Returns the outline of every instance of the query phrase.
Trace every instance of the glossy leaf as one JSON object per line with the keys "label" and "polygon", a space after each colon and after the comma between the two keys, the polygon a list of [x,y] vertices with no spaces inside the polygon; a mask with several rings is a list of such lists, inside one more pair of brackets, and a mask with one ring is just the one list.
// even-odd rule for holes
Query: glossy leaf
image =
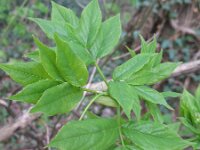
{"label": "glossy leaf", "polygon": [[34,62],[27,62],[25,63],[21,62],[17,62],[19,63],[11,64],[0,64],[0,68],[2,69],[9,74],[12,78],[14,80],[19,83],[23,85],[27,85],[38,81],[40,80],[47,79],[51,79],[45,71],[43,67],[40,63]]}
{"label": "glossy leaf", "polygon": [[56,54],[57,64],[59,70],[63,78],[68,82],[75,86],[82,86],[86,84],[87,82],[88,76],[88,72],[86,66],[82,60],[74,53],[69,45],[58,37],[59,36],[55,36],[55,38],[57,46],[57,50]]}
{"label": "glossy leaf", "polygon": [[134,87],[137,92],[139,96],[145,100],[155,104],[160,104],[165,106],[169,109],[173,109],[174,108],[170,108],[172,107],[168,105],[162,94],[161,94],[155,90],[146,86],[134,86]]}
{"label": "glossy leaf", "polygon": [[62,81],[64,80],[59,71],[56,63],[56,55],[55,51],[51,49],[42,43],[36,38],[34,36],[34,40],[39,49],[39,54],[41,62],[44,68],[49,75],[49,77],[50,75],[53,79]]}
{"label": "glossy leaf", "polygon": [[13,100],[21,101],[29,103],[36,104],[42,95],[44,91],[45,92],[48,89],[59,84],[59,82],[51,80],[40,80],[40,81],[27,85],[24,89],[15,95],[10,97],[9,98]]}
{"label": "glossy leaf", "polygon": [[129,119],[130,119],[130,115],[132,108],[134,112],[138,119],[140,118],[140,114],[141,108],[139,101],[139,99],[134,88],[133,88],[127,84],[123,82],[109,82],[109,92],[112,97],[118,102],[123,109],[123,110]]}
{"label": "glossy leaf", "polygon": [[79,150],[77,149],[86,150],[99,150],[97,149],[105,150],[111,146],[113,144],[114,144],[119,135],[118,130],[118,125],[116,120],[110,119],[106,119],[100,118],[102,119],[90,119],[82,121],[74,121],[70,122],[63,127],[59,132],[55,138],[50,142],[49,146],[58,148],[62,150],[70,149],[71,150]]}
{"label": "glossy leaf", "polygon": [[166,126],[162,124],[153,122],[148,122],[144,121],[144,122],[135,123],[130,123],[124,126],[123,131],[124,134],[135,144],[143,149],[154,150],[172,150],[183,149],[192,144],[182,139],[174,132]]}
{"label": "glossy leaf", "polygon": [[80,100],[82,97],[83,91],[80,90],[80,88],[77,88],[67,83],[62,83],[62,84],[55,86],[45,91],[42,96],[37,103],[31,110],[32,114],[34,112],[42,112],[50,116],[57,114],[60,114],[68,112],[72,110]]}

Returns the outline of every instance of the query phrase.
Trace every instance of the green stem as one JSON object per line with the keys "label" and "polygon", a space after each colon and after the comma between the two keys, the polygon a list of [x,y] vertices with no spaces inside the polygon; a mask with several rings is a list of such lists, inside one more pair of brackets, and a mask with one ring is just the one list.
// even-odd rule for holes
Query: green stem
{"label": "green stem", "polygon": [[99,91],[94,90],[82,87],[81,88],[82,90],[88,92],[95,94],[108,95],[108,93],[107,92]]}
{"label": "green stem", "polygon": [[121,128],[121,120],[120,122],[121,119],[120,106],[117,108],[117,115],[118,121],[119,131],[121,142],[123,147],[125,147],[125,146],[122,133]]}
{"label": "green stem", "polygon": [[99,66],[95,61],[95,65],[100,75],[108,87],[108,83],[107,80]]}
{"label": "green stem", "polygon": [[100,94],[100,92],[90,89],[81,87],[83,88],[80,88],[84,91],[96,94]]}
{"label": "green stem", "polygon": [[89,103],[84,110],[80,118],[78,119],[81,120],[82,120],[85,114],[89,108],[97,98],[101,96],[103,94],[99,94],[95,96]]}

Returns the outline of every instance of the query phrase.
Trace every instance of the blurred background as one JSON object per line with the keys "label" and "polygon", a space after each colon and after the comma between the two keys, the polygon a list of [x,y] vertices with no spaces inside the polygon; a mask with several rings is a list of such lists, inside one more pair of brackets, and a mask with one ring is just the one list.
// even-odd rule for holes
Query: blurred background
{"label": "blurred background", "polygon": [[[104,20],[116,14],[120,13],[123,30],[120,41],[111,55],[106,58],[102,59],[99,63],[107,77],[111,77],[111,73],[113,68],[130,58],[130,56],[125,46],[135,49],[137,53],[140,49],[139,33],[147,40],[152,40],[154,35],[157,36],[158,43],[158,51],[163,49],[164,55],[163,61],[170,61],[175,62],[180,61],[184,64],[179,70],[166,80],[153,87],[160,91],[170,91],[181,92],[185,88],[192,92],[195,90],[200,80],[200,0],[99,0],[103,15]],[[9,101],[7,97],[14,94],[22,88],[13,81],[2,71],[0,71],[0,150],[25,150],[32,149],[36,150],[45,149],[44,147],[56,133],[60,127],[68,121],[79,117],[80,112],[73,112],[70,114],[59,115],[51,117],[36,115],[31,115],[26,112],[31,106],[24,103]],[[51,0],[0,0],[0,63],[20,61],[27,61],[25,54],[34,50],[35,46],[33,42],[32,35],[33,34],[40,38],[45,43],[51,45],[52,43],[44,34],[36,24],[27,19],[33,17],[50,19],[51,7]],[[91,0],[54,0],[54,1],[75,11],[79,17],[82,10]],[[161,107],[162,112],[165,116],[165,122],[170,122],[175,121],[179,113],[178,107],[179,103],[178,99],[169,99],[169,103],[175,108],[175,112],[169,112]],[[112,116],[116,113],[110,108],[94,104],[91,109],[95,114],[103,116]],[[89,67],[90,73],[95,76],[91,78],[93,83],[100,81],[100,77],[95,72],[92,66]]]}

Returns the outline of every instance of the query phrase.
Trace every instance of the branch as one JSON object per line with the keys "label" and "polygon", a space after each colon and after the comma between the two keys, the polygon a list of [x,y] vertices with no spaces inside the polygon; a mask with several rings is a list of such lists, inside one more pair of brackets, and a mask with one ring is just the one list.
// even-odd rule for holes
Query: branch
{"label": "branch", "polygon": [[3,141],[7,140],[9,138],[15,133],[17,129],[22,129],[29,125],[32,122],[40,116],[40,114],[36,113],[38,114],[32,114],[28,113],[28,111],[25,112],[27,113],[25,113],[21,116],[14,122],[7,125],[1,128],[0,129],[0,142]]}

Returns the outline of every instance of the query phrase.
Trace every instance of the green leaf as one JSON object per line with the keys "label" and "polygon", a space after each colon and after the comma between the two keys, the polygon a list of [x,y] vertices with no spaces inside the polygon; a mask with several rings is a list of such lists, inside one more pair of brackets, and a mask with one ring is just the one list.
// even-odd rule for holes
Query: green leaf
{"label": "green leaf", "polygon": [[118,107],[118,105],[115,100],[108,96],[101,96],[94,101],[96,102],[103,105],[111,107]]}
{"label": "green leaf", "polygon": [[25,55],[25,57],[29,58],[34,61],[39,62],[40,62],[39,54],[39,50],[37,48],[36,50]]}
{"label": "green leaf", "polygon": [[157,91],[153,89],[146,86],[134,86],[134,87],[137,92],[139,96],[145,100],[155,104],[160,104],[165,106],[169,109],[173,109],[174,108],[170,108],[172,107],[168,105],[162,94],[161,94]]}
{"label": "green leaf", "polygon": [[141,46],[141,53],[145,53],[147,51],[148,45],[148,44],[140,34]]}
{"label": "green leaf", "polygon": [[59,22],[68,23],[75,27],[77,27],[79,23],[79,20],[72,10],[69,9],[64,7],[63,6],[56,3],[52,1],[52,6],[51,21],[54,22]]}
{"label": "green leaf", "polygon": [[160,81],[170,76],[171,74],[174,70],[180,63],[162,63],[153,68],[145,67],[143,68],[128,80],[127,81],[129,84],[134,85],[151,85]]}
{"label": "green leaf", "polygon": [[129,53],[130,53],[131,57],[134,57],[136,54],[135,50],[133,50],[127,46],[125,46]]}
{"label": "green leaf", "polygon": [[115,69],[113,73],[113,79],[116,80],[126,80],[128,79],[141,69],[143,68],[145,64],[147,64],[150,60],[152,56],[153,55],[147,54],[141,54],[137,55],[129,60],[123,64],[119,66],[116,68]]}
{"label": "green leaf", "polygon": [[163,123],[164,121],[163,117],[160,111],[160,110],[156,104],[148,102],[146,102],[147,106],[148,109],[150,113],[153,117],[155,121],[159,123]]}
{"label": "green leaf", "polygon": [[80,57],[83,62],[87,65],[91,64],[95,62],[95,60],[86,48],[79,44],[79,43],[71,41],[72,42],[69,42],[70,47],[74,48],[72,49],[76,55]]}
{"label": "green leaf", "polygon": [[51,116],[56,114],[60,114],[68,112],[72,110],[80,100],[84,92],[79,89],[81,88],[77,88],[67,83],[63,83],[59,85],[58,85],[46,90],[35,106],[35,107],[31,109],[31,111],[32,113],[37,112],[42,112],[46,114]]}
{"label": "green leaf", "polygon": [[186,119],[190,121],[192,125],[195,125],[196,123],[199,124],[198,118],[196,117],[198,113],[199,115],[200,110],[198,108],[198,103],[197,105],[195,97],[186,90],[185,89],[181,97],[180,106],[181,115],[185,117]]}
{"label": "green leaf", "polygon": [[111,53],[114,49],[114,48],[118,42],[121,34],[121,28],[120,15],[118,15],[113,17],[112,17],[107,20],[104,22],[103,22],[98,34],[94,43],[92,47],[91,48],[91,53],[92,53],[94,58],[100,58],[105,56]]}
{"label": "green leaf", "polygon": [[57,34],[63,38],[67,39],[68,38],[67,34],[68,36],[67,30],[65,30],[65,24],[57,22],[53,22],[51,21],[38,18],[28,18],[33,21],[37,24],[39,25],[39,26],[47,36],[51,39],[53,39],[55,33],[59,33]]}
{"label": "green leaf", "polygon": [[121,146],[114,149],[115,150],[142,150],[142,149],[135,146],[129,145],[125,145],[125,147]]}
{"label": "green leaf", "polygon": [[169,129],[170,129],[175,132],[178,133],[180,128],[181,124],[180,122],[174,122],[176,123],[171,123],[167,125]]}
{"label": "green leaf", "polygon": [[57,45],[57,65],[59,70],[62,75],[63,78],[70,83],[75,86],[82,86],[86,84],[88,79],[88,72],[86,66],[82,60],[73,52],[68,44],[62,40],[57,36],[55,36],[55,40]]}
{"label": "green leaf", "polygon": [[199,85],[195,93],[195,96],[198,101],[200,101],[200,85]]}
{"label": "green leaf", "polygon": [[21,62],[17,62],[19,63],[11,64],[0,64],[0,68],[2,69],[10,75],[12,79],[19,83],[23,85],[27,85],[36,82],[40,80],[47,79],[51,79],[45,71],[43,67],[40,63],[34,62],[27,62],[25,63]]}
{"label": "green leaf", "polygon": [[141,47],[142,45],[141,49],[141,53],[155,53],[156,52],[157,44],[156,38],[154,35],[154,40],[152,42],[148,43],[147,43],[142,36],[140,36],[141,42]]}
{"label": "green leaf", "polygon": [[60,74],[56,63],[56,55],[55,51],[51,49],[42,43],[36,38],[34,36],[34,40],[39,49],[39,54],[41,62],[44,68],[49,75],[50,76],[54,79],[57,80],[62,81],[64,80]]}
{"label": "green leaf", "polygon": [[173,131],[166,126],[162,124],[154,122],[150,122],[142,121],[143,122],[133,123],[133,122],[123,126],[123,133],[135,144],[143,149],[148,150],[172,150],[183,149],[192,144],[182,139]]}
{"label": "green leaf", "polygon": [[42,95],[44,91],[50,88],[59,84],[59,82],[51,80],[40,80],[40,81],[27,85],[24,89],[15,95],[14,95],[10,97],[9,98],[13,100],[21,101],[29,103],[36,104]]}
{"label": "green leaf", "polygon": [[110,119],[106,119],[100,118],[102,119],[90,119],[82,121],[74,121],[70,122],[63,127],[61,129],[55,138],[50,142],[49,146],[58,148],[62,150],[70,149],[71,150],[80,150],[78,149],[85,150],[105,150],[111,146],[113,144],[114,144],[119,135],[118,130],[118,125],[116,120]]}
{"label": "green leaf", "polygon": [[182,122],[184,126],[188,128],[189,130],[198,135],[200,134],[200,131],[192,125],[188,119],[181,117],[179,118],[181,122]]}
{"label": "green leaf", "polygon": [[171,97],[175,98],[176,97],[180,97],[182,95],[179,93],[168,91],[160,93],[165,97]]}
{"label": "green leaf", "polygon": [[195,93],[195,98],[196,104],[198,108],[198,109],[200,113],[200,85],[199,85]]}
{"label": "green leaf", "polygon": [[138,120],[140,118],[140,114],[141,108],[138,96],[137,97],[135,89],[130,86],[127,84],[123,82],[109,82],[109,92],[112,97],[118,102],[123,109],[128,118],[130,119],[130,115],[132,108]]}
{"label": "green leaf", "polygon": [[96,37],[101,25],[102,17],[100,8],[98,2],[98,0],[92,0],[84,9],[81,15],[80,23],[80,27],[77,33],[79,34],[79,38],[82,44],[86,46],[87,48],[92,46],[93,43]]}

